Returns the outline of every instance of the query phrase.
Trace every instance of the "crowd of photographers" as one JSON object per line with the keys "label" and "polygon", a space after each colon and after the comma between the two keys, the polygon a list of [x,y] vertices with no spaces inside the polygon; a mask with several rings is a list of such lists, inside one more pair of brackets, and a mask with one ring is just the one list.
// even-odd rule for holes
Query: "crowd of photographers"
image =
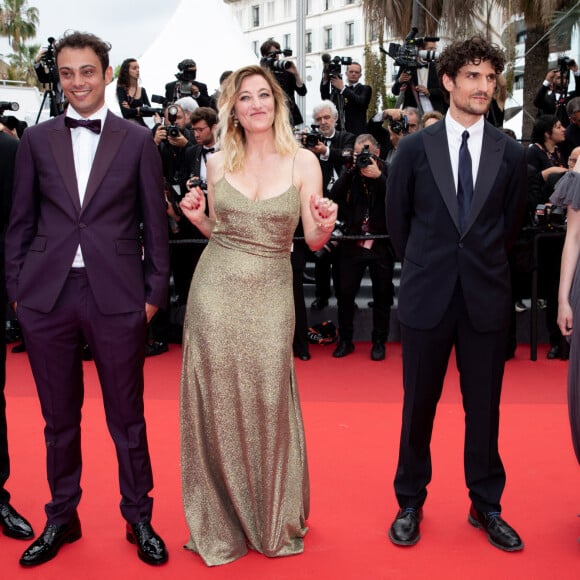
{"label": "crowd of photographers", "polygon": [[[292,263],[295,275],[296,330],[294,354],[303,360],[309,360],[309,329],[302,285],[304,281],[315,283],[315,298],[310,306],[313,310],[324,311],[334,291],[338,309],[338,341],[332,355],[340,359],[354,351],[354,320],[357,307],[356,300],[365,271],[369,272],[372,288],[371,360],[384,360],[394,293],[393,278],[395,255],[388,238],[385,220],[386,178],[402,138],[442,119],[447,109],[437,74],[437,38],[417,38],[414,28],[402,44],[390,44],[388,54],[399,68],[392,90],[397,99],[394,108],[369,112],[373,88],[361,82],[362,65],[348,57],[322,55],[323,73],[320,82],[321,101],[313,108],[310,125],[296,104],[296,95],[303,96],[308,92],[289,50],[282,50],[279,43],[270,38],[261,47],[261,65],[270,69],[287,96],[291,122],[302,145],[317,156],[322,170],[324,194],[339,204],[339,218],[331,241],[314,256],[301,245],[299,225]],[[187,219],[183,219],[178,203],[193,184],[206,188],[205,162],[220,144],[216,133],[219,89],[211,96],[206,85],[198,80],[196,62],[189,58],[178,63],[174,81],[166,83],[164,95],[151,95],[151,101],[139,81],[139,67],[136,59],[127,59],[122,65],[116,87],[122,116],[144,125],[144,118],[154,117],[152,135],[162,160],[171,250],[172,301],[153,319],[146,347],[148,356],[167,352],[169,342],[181,341],[181,325],[191,277],[206,240]],[[567,346],[560,334],[555,320],[560,257],[564,237],[555,236],[540,248],[539,256],[531,256],[531,240],[538,231],[565,231],[565,216],[548,201],[557,180],[577,162],[580,145],[580,93],[569,89],[569,78],[574,75],[576,87],[580,87],[580,75],[576,62],[562,57],[556,70],[550,70],[534,99],[538,114],[528,151],[529,183],[529,216],[513,259],[514,295],[515,312],[526,310],[523,300],[529,297],[529,275],[536,257],[540,272],[540,292],[547,306],[547,323],[550,340],[549,358],[567,358]],[[54,63],[54,39],[49,39],[49,45],[38,54],[35,68],[40,82],[44,83],[52,117],[65,110]],[[502,76],[488,114],[488,121],[501,129],[507,95],[506,84]],[[24,128],[3,112],[13,103],[2,103],[2,131],[18,137]],[[305,262],[314,262],[314,281],[305,274]],[[507,358],[515,353],[515,329],[513,335]],[[226,70],[220,79],[220,88],[232,72]],[[14,332],[10,339],[17,338],[17,323],[13,321]]]}

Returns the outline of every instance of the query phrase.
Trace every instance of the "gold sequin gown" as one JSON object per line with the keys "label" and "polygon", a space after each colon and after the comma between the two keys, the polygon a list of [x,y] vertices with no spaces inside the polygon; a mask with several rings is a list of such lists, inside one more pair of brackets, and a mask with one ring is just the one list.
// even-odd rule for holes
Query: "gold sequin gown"
{"label": "gold sequin gown", "polygon": [[199,554],[208,566],[228,563],[246,554],[249,547],[271,557],[302,553],[309,506],[309,486],[303,425],[292,355],[294,312],[290,255],[293,234],[299,218],[300,200],[298,191],[292,186],[279,196],[264,200],[252,201],[237,190],[224,177],[216,183],[214,205],[217,220],[209,242],[196,268],[189,295],[184,327],[181,402],[182,489],[185,514],[191,538],[186,547]]}

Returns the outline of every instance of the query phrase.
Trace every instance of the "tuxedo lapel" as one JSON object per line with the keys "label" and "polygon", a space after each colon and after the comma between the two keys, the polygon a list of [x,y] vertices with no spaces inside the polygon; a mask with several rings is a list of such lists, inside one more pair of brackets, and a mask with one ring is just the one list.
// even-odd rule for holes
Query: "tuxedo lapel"
{"label": "tuxedo lapel", "polygon": [[82,210],[84,210],[89,204],[106,174],[112,162],[115,158],[126,135],[126,130],[121,127],[116,116],[109,111],[104,124],[88,181],[83,203]]}
{"label": "tuxedo lapel", "polygon": [[429,128],[422,131],[427,158],[438,189],[456,227],[460,232],[459,219],[459,211],[455,186],[449,153],[449,149],[444,121],[433,126],[433,129]]}
{"label": "tuxedo lapel", "polygon": [[55,119],[54,126],[49,129],[48,138],[54,161],[61,175],[66,190],[69,195],[76,210],[80,213],[80,197],[78,189],[70,131],[65,127],[63,114]]}
{"label": "tuxedo lapel", "polygon": [[479,166],[477,178],[475,183],[473,199],[471,205],[467,218],[464,231],[467,232],[477,217],[490,193],[497,176],[502,160],[505,147],[505,139],[500,139],[490,131],[490,126],[486,123],[484,127],[481,156]]}

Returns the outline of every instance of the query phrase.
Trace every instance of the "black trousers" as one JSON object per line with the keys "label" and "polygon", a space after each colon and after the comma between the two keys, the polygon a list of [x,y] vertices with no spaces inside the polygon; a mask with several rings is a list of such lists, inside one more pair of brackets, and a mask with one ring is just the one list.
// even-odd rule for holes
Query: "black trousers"
{"label": "black trousers", "polygon": [[10,494],[5,488],[6,482],[10,474],[10,463],[8,449],[5,393],[6,373],[6,343],[5,339],[6,313],[6,297],[4,273],[3,256],[2,257],[2,265],[0,265],[0,503],[8,503],[10,499]]}
{"label": "black trousers", "polygon": [[465,478],[471,500],[476,508],[484,512],[501,511],[500,499],[505,485],[505,472],[498,450],[499,410],[507,337],[507,326],[498,331],[485,333],[478,332],[471,324],[459,282],[454,295],[442,321],[434,329],[420,330],[401,325],[403,357],[404,404],[398,464],[394,484],[399,507],[422,507],[427,495],[427,487],[432,475],[430,444],[436,408],[440,397],[451,351],[455,347],[465,419],[464,462]]}
{"label": "black trousers", "polygon": [[355,301],[364,274],[368,267],[371,279],[373,302],[373,318],[372,341],[385,343],[388,337],[390,318],[390,312],[393,301],[394,288],[393,283],[394,259],[392,252],[385,245],[385,240],[375,240],[372,249],[366,249],[350,242],[339,247],[336,259],[338,266],[337,270],[338,284],[336,289],[338,310],[339,336],[341,340],[352,341],[354,329]]}

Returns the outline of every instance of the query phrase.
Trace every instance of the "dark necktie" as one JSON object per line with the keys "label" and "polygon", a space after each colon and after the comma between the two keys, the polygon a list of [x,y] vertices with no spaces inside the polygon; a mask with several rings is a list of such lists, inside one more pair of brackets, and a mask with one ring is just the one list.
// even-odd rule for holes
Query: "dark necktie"
{"label": "dark necktie", "polygon": [[466,222],[473,195],[473,187],[472,162],[467,143],[469,137],[469,133],[466,129],[462,134],[462,141],[459,152],[458,175],[458,182],[457,197],[459,209],[459,219],[461,231],[463,230]]}
{"label": "dark necktie", "polygon": [[82,120],[84,119],[76,119],[66,116],[65,119],[65,125],[70,129],[74,128],[83,127],[90,130],[96,134],[100,134],[101,130],[101,119]]}

